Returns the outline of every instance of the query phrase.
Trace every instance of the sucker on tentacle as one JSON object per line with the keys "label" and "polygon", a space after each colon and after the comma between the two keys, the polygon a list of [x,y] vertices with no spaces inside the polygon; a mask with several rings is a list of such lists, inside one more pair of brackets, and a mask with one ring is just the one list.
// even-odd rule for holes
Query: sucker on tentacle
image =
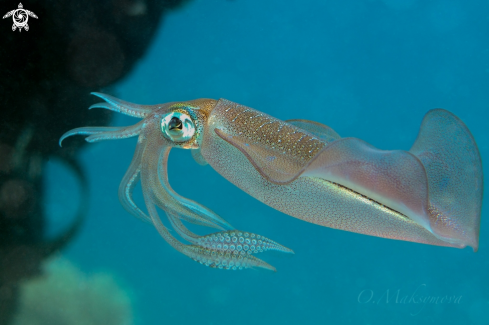
{"label": "sucker on tentacle", "polygon": [[173,227],[182,238],[194,244],[205,248],[233,253],[242,255],[247,254],[254,254],[270,250],[273,250],[286,253],[295,253],[290,249],[285,247],[263,236],[252,233],[233,230],[218,232],[203,236],[199,236],[189,231],[178,218],[171,215],[169,217]]}

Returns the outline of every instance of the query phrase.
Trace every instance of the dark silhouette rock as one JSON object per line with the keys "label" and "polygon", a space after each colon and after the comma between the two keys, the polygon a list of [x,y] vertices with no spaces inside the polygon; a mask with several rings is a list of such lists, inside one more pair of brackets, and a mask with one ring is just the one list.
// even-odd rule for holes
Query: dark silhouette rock
{"label": "dark silhouette rock", "polygon": [[[29,19],[29,31],[12,31],[12,18],[0,20],[0,223],[0,324],[7,324],[15,311],[18,283],[22,280],[39,274],[39,266],[45,258],[66,245],[76,232],[84,212],[80,210],[75,222],[66,233],[53,240],[46,239],[44,234],[43,193],[43,164],[50,156],[57,156],[69,164],[74,170],[85,188],[86,184],[81,169],[74,159],[75,152],[83,145],[83,140],[64,141],[62,149],[58,145],[58,139],[65,131],[81,125],[106,125],[111,117],[110,112],[103,110],[88,111],[88,107],[95,102],[89,93],[111,85],[125,76],[147,49],[166,11],[185,2],[178,0],[97,0],[77,1],[71,0],[37,1],[33,0],[23,4],[24,8],[36,14],[38,19]],[[13,2],[0,0],[0,8],[9,8]]]}

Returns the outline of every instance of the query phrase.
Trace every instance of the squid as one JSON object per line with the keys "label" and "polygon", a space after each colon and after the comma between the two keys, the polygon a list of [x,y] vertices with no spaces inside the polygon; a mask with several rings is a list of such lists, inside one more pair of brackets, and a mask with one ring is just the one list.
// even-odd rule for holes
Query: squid
{"label": "squid", "polygon": [[[254,255],[269,250],[293,254],[290,249],[262,235],[235,229],[217,214],[201,204],[181,196],[173,190],[168,181],[167,162],[171,148],[189,149],[198,164],[209,165],[230,182],[263,203],[286,214],[317,225],[378,237],[441,246],[478,249],[480,219],[483,189],[483,175],[480,155],[475,140],[463,122],[453,114],[443,109],[435,109],[428,112],[422,122],[418,136],[410,150],[380,150],[357,138],[340,136],[331,128],[317,122],[301,119],[283,121],[249,107],[223,99],[200,99],[156,105],[141,105],[130,103],[102,93],[91,93],[106,101],[89,107],[106,109],[142,119],[138,124],[125,127],[81,127],[66,132],[60,139],[60,143],[69,136],[86,135],[87,142],[138,137],[134,156],[127,171],[120,184],[118,194],[121,204],[130,214],[153,225],[168,244],[181,253],[202,264],[213,268],[239,270],[249,268],[262,268],[275,271],[274,267]],[[133,190],[140,180],[147,212],[136,205],[133,199]],[[185,223],[215,228],[216,232],[201,236],[190,231]],[[160,219],[157,207],[165,212],[167,221]],[[179,238],[170,233],[170,225]]]}

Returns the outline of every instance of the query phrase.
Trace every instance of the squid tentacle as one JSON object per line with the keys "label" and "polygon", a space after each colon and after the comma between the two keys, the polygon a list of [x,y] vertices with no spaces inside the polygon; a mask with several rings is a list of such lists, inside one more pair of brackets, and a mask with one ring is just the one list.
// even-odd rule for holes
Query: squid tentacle
{"label": "squid tentacle", "polygon": [[192,200],[182,197],[172,190],[171,190],[170,194],[173,194],[175,199],[177,199],[189,212],[213,223],[217,229],[234,229],[229,223],[211,210],[200,204]]}
{"label": "squid tentacle", "polygon": [[171,213],[186,221],[197,225],[214,228],[221,229],[222,228],[210,220],[206,219],[201,216],[195,214],[189,213],[185,207],[180,206],[178,201],[169,195],[162,187],[157,184],[153,184],[155,185],[150,187],[154,190],[153,197],[154,195],[154,203],[160,208],[166,212]]}
{"label": "squid tentacle", "polygon": [[71,130],[67,132],[62,135],[59,141],[59,145],[62,146],[62,141],[68,137],[75,135],[89,135],[85,140],[90,143],[106,140],[115,140],[128,138],[133,137],[139,135],[144,124],[144,120],[136,124],[131,126],[123,127],[86,127],[76,128]]}
{"label": "squid tentacle", "polygon": [[[232,226],[218,215],[209,209],[201,205],[196,202],[178,195],[171,187],[168,181],[167,174],[167,163],[170,150],[166,151],[162,150],[160,154],[158,164],[158,178],[161,186],[166,194],[168,194],[176,201],[185,208],[186,211],[184,219],[188,220],[193,223],[192,218],[200,221],[205,220],[205,224],[211,224],[211,227],[219,229],[233,229]],[[177,213],[178,215],[182,215],[182,213]]]}
{"label": "squid tentacle", "polygon": [[171,234],[161,221],[157,211],[154,204],[149,196],[149,193],[143,192],[144,197],[147,209],[153,224],[156,228],[163,239],[175,249],[180,252],[185,254],[184,251],[185,251],[184,247],[185,245],[180,242],[173,236]]}
{"label": "squid tentacle", "polygon": [[109,131],[101,133],[93,134],[89,136],[84,140],[91,143],[100,141],[105,140],[115,140],[128,138],[140,135],[141,130],[144,125],[144,120],[136,124],[131,126],[124,127],[117,131]]}
{"label": "squid tentacle", "polygon": [[190,245],[185,245],[183,253],[194,260],[204,265],[215,268],[230,270],[239,270],[257,267],[262,268],[276,272],[275,268],[266,262],[251,255],[243,255],[209,249],[200,246]]}
{"label": "squid tentacle", "polygon": [[[182,253],[196,261],[204,265],[214,268],[233,270],[239,270],[256,267],[263,268],[274,271],[277,271],[273,266],[251,255],[251,251],[246,252],[244,251],[230,250],[201,246],[201,238],[190,231],[181,223],[177,217],[168,214],[168,217],[175,229],[185,239],[192,243],[194,245],[184,245],[183,248]],[[158,226],[162,226],[160,219]]]}
{"label": "squid tentacle", "polygon": [[248,254],[258,253],[270,250],[280,251],[286,253],[294,253],[292,250],[279,244],[272,240],[263,236],[252,233],[239,231],[237,230],[219,232],[203,236],[198,236],[187,229],[179,219],[169,214],[169,219],[177,233],[184,239],[194,244],[205,248],[218,250],[221,251],[234,252],[236,251],[243,255]]}
{"label": "squid tentacle", "polygon": [[97,103],[89,107],[89,109],[96,108],[102,108],[110,110],[124,114],[130,116],[139,118],[143,118],[150,114],[155,108],[155,106],[149,105],[140,105],[128,102],[121,100],[109,95],[95,92],[90,93],[96,96],[106,101],[106,102]]}
{"label": "squid tentacle", "polygon": [[[161,220],[153,203],[153,199],[156,199],[155,193],[152,190],[148,191],[143,191],[145,202],[152,221],[159,233],[173,248],[194,260],[202,264],[213,268],[239,270],[246,268],[250,268],[257,267],[266,269],[276,271],[274,267],[263,261],[253,256],[246,254],[237,254],[210,249],[195,245],[187,245],[183,244],[170,234],[169,230],[165,227]],[[150,188],[150,177],[144,172],[149,170],[147,164],[146,166],[143,161],[142,176],[143,187]],[[172,212],[167,212],[170,216]]]}
{"label": "squid tentacle", "polygon": [[116,132],[121,130],[125,128],[126,127],[79,127],[81,128],[76,128],[68,131],[63,134],[60,138],[59,142],[60,148],[62,145],[63,140],[67,138],[68,137],[75,135],[91,135],[98,134],[106,132]]}
{"label": "squid tentacle", "polygon": [[281,245],[274,241],[263,236],[252,233],[234,230],[232,231],[227,231],[215,233],[199,237],[198,241],[199,245],[208,248],[212,248],[216,247],[218,249],[226,249],[226,245],[230,251],[236,250],[241,253],[242,252],[248,254],[258,253],[270,250],[280,251],[286,253],[294,253],[293,250]]}
{"label": "squid tentacle", "polygon": [[[136,217],[143,221],[151,223],[151,218],[144,213],[135,203],[132,196],[135,187],[140,178],[141,166],[142,154],[146,143],[139,141],[136,147],[135,153],[130,165],[123,178],[120,184],[118,192],[119,199],[124,209]],[[142,138],[140,135],[140,140]]]}
{"label": "squid tentacle", "polygon": [[176,232],[185,240],[193,244],[197,245],[199,236],[190,231],[189,229],[185,227],[178,217],[170,213],[167,213],[168,218]]}
{"label": "squid tentacle", "polygon": [[[159,207],[166,212],[170,212],[187,221],[198,225],[220,229],[223,229],[213,221],[191,212],[182,205],[177,198],[172,195],[160,180],[158,174],[161,166],[165,171],[167,167],[167,160],[169,152],[172,149],[161,144],[157,152],[154,152],[154,148],[147,145],[142,155],[143,159],[143,165],[140,172],[147,171],[148,173],[145,184],[142,184],[144,188],[151,189],[153,193],[154,203]],[[152,138],[152,135],[148,135],[148,138]]]}

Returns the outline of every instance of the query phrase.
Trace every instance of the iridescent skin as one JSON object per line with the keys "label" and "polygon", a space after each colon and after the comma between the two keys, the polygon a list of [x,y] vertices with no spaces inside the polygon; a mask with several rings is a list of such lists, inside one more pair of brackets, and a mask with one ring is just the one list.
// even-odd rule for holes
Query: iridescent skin
{"label": "iridescent skin", "polygon": [[[171,148],[190,149],[195,160],[202,165],[209,164],[226,179],[265,204],[294,217],[319,225],[380,237],[443,246],[462,248],[470,244],[476,252],[478,243],[483,184],[481,159],[475,141],[463,122],[449,112],[441,109],[432,110],[425,116],[417,139],[410,151],[382,151],[357,138],[342,138],[332,129],[319,123],[305,120],[282,121],[254,109],[225,100],[201,99],[150,106],[131,104],[106,95],[93,93],[107,101],[93,106],[108,109],[144,119],[132,127],[88,127],[71,130],[61,137],[60,142],[67,137],[78,134],[90,135],[85,139],[89,142],[138,136],[138,142],[133,160],[119,187],[119,198],[124,208],[133,215],[154,225],[162,236],[172,247],[204,265],[226,269],[239,269],[251,267],[275,268],[252,255],[267,250],[275,250],[292,253],[289,249],[263,236],[236,230],[212,211],[194,201],[182,197],[173,191],[168,181],[167,160]],[[198,236],[189,231],[180,220],[223,230],[210,235]],[[140,179],[148,215],[136,206],[132,198],[133,189]],[[191,244],[185,245],[172,236],[160,219],[155,206],[165,211],[169,221],[180,237]]]}

